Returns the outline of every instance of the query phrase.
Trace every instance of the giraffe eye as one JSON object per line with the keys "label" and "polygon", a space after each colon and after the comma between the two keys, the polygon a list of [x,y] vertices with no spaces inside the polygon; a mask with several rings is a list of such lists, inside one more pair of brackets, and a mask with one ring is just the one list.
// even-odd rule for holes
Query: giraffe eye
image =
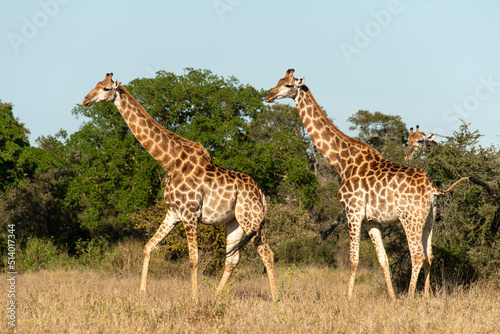
{"label": "giraffe eye", "polygon": [[284,85],[288,88],[292,88],[294,86],[290,84],[286,84],[288,85]]}
{"label": "giraffe eye", "polygon": [[102,91],[110,91],[111,89],[106,87],[102,89],[104,90]]}

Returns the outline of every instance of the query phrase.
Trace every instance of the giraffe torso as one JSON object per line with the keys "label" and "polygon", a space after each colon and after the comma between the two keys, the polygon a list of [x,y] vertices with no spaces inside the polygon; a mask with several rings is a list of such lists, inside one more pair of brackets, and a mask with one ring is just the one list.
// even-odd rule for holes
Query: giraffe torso
{"label": "giraffe torso", "polygon": [[346,136],[331,123],[307,90],[299,92],[296,98],[296,105],[305,127],[316,146],[325,159],[337,170],[341,179],[341,187],[338,193],[338,198],[345,208],[364,216],[364,220],[384,224],[397,223],[410,215],[419,216],[425,216],[437,190],[437,189],[425,172],[419,168],[406,166],[391,162],[382,157],[377,151],[367,144]]}
{"label": "giraffe torso", "polygon": [[[168,209],[174,211],[181,220],[193,213],[201,218],[200,223],[212,225],[220,225],[225,224],[234,218],[236,214],[243,214],[249,210],[253,212],[265,212],[265,198],[257,184],[247,174],[231,171],[211,163],[203,168],[194,168],[190,174],[176,173],[169,175],[164,194]],[[237,207],[240,198],[245,198],[244,207]],[[250,204],[257,207],[249,207]]]}
{"label": "giraffe torso", "polygon": [[342,180],[342,184],[338,194],[339,199],[346,209],[361,211],[365,215],[365,220],[385,224],[397,223],[402,218],[408,218],[408,215],[425,216],[428,212],[428,208],[434,199],[437,188],[421,168],[405,166],[382,159],[363,162],[356,162],[356,158],[352,158],[352,165],[347,166],[347,175]]}

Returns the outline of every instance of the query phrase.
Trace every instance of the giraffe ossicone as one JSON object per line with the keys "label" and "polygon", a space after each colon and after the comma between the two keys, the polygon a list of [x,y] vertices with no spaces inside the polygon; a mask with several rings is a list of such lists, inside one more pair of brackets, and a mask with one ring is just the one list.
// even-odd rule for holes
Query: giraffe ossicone
{"label": "giraffe ossicone", "polygon": [[304,78],[293,78],[294,69],[290,69],[266,97],[266,102],[272,102],[276,99],[289,98],[294,100],[303,123],[312,140],[325,159],[335,168],[341,179],[341,186],[338,192],[338,197],[345,210],[350,237],[350,273],[347,296],[352,299],[355,276],[359,260],[359,247],[362,224],[366,228],[374,245],[378,259],[383,271],[389,295],[395,298],[389,267],[389,263],[382,240],[380,228],[383,225],[401,223],[406,233],[412,262],[412,273],[407,297],[414,297],[417,279],[422,266],[424,267],[424,294],[429,296],[430,284],[430,269],[433,258],[431,242],[433,225],[436,213],[437,196],[448,193],[457,183],[470,178],[465,177],[458,180],[445,191],[439,190],[422,169],[398,164],[385,159],[373,148],[365,143],[347,136],[332,123],[318,104],[307,86]]}
{"label": "giraffe ossicone", "polygon": [[274,254],[268,244],[263,231],[263,221],[267,211],[266,198],[252,178],[245,174],[229,170],[216,165],[212,162],[208,153],[201,144],[190,141],[167,130],[157,123],[118,81],[112,81],[112,73],[108,73],[83,100],[83,104],[87,106],[103,101],[109,101],[114,103],[134,135],[151,156],[166,170],[168,175],[164,193],[167,210],[166,217],[155,234],[145,246],[140,292],[145,292],[150,255],[153,249],[178,223],[183,222],[188,241],[191,275],[192,293],[194,297],[198,297],[197,274],[198,259],[197,236],[197,225],[201,223],[211,225],[225,225],[227,233],[227,252],[224,272],[216,293],[221,292],[239,261],[241,248],[247,242],[252,240],[266,267],[273,299],[277,300],[278,294],[274,270]]}

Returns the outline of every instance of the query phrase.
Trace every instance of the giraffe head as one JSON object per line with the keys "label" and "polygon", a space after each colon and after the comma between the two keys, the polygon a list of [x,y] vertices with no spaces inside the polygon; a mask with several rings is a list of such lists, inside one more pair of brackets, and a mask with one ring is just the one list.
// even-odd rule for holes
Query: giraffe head
{"label": "giraffe head", "polygon": [[278,84],[270,91],[265,100],[267,102],[272,102],[276,99],[286,98],[290,98],[294,99],[297,95],[299,90],[304,87],[305,77],[298,79],[293,77],[294,69],[289,69],[286,73],[285,77],[279,80]]}
{"label": "giraffe head", "polygon": [[103,101],[108,101],[113,102],[116,97],[116,90],[119,86],[118,81],[113,81],[112,79],[113,73],[107,73],[104,80],[97,83],[96,87],[91,91],[87,94],[83,101],[83,105],[90,106],[95,103]]}
{"label": "giraffe head", "polygon": [[438,134],[433,134],[427,135],[419,130],[419,125],[416,126],[416,130],[414,133],[413,128],[410,128],[410,135],[407,142],[407,146],[405,156],[405,161],[412,159],[415,151],[421,148],[426,147],[435,147],[440,144],[435,140]]}

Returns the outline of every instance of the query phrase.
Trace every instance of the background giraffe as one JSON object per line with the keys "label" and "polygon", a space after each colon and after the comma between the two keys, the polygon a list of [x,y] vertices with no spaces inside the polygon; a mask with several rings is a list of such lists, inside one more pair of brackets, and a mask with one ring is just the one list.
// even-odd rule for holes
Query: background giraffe
{"label": "background giraffe", "polygon": [[252,240],[265,265],[268,274],[273,300],[278,296],[274,272],[274,255],[266,240],[262,229],[267,207],[264,195],[254,181],[247,175],[225,169],[214,164],[209,155],[202,145],[188,140],[168,131],[159,125],[125,89],[122,85],[112,79],[112,73],[106,75],[104,80],[97,83],[96,87],[88,93],[82,103],[87,106],[103,101],[109,101],[114,103],[135,136],[146,150],[164,167],[168,174],[164,195],[168,212],[158,230],[144,248],[144,259],[140,290],[145,292],[150,254],[157,244],[181,221],[184,225],[188,242],[192,281],[192,292],[194,297],[198,297],[197,280],[198,250],[197,245],[197,223],[213,225],[225,225],[227,233],[227,250],[224,273],[217,289],[217,294],[223,289],[229,277],[239,261],[239,250],[247,241]]}
{"label": "background giraffe", "polygon": [[462,178],[454,183],[448,190],[444,191],[437,188],[424,171],[419,168],[400,165],[386,160],[373,148],[367,144],[347,136],[331,123],[316,101],[302,78],[298,79],[293,77],[294,70],[290,69],[266,97],[266,102],[272,102],[276,99],[290,98],[294,100],[303,123],[311,138],[320,152],[341,176],[341,186],[338,192],[338,197],[345,209],[350,236],[350,277],[348,287],[348,299],[352,297],[356,271],[359,259],[359,246],[362,223],[367,230],[374,245],[379,262],[383,270],[389,295],[395,297],[389,269],[389,265],[380,230],[380,225],[401,223],[407,236],[412,263],[412,273],[409,288],[408,296],[412,297],[415,291],[418,275],[423,264],[425,280],[424,294],[428,296],[430,283],[429,279],[430,267],[433,259],[431,243],[434,220],[436,211],[437,195],[447,194],[457,183],[470,178]]}
{"label": "background giraffe", "polygon": [[410,135],[407,141],[407,145],[404,159],[406,161],[412,159],[415,152],[419,149],[425,147],[436,147],[440,144],[434,139],[438,136],[432,133],[429,136],[419,130],[419,125],[416,126],[416,130],[414,133],[413,128],[410,128]]}

